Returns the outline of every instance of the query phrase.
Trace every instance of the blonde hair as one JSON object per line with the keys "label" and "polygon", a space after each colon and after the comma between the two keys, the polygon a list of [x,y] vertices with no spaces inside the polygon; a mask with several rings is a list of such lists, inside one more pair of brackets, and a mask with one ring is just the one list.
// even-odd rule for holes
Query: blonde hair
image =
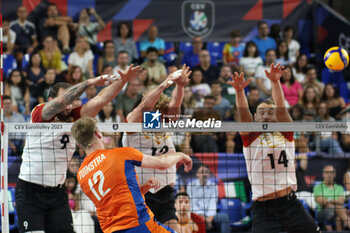
{"label": "blonde hair", "polygon": [[159,99],[156,104],[156,108],[161,108],[166,107],[167,103],[168,105],[171,99],[169,96],[163,93],[162,93],[159,98]]}
{"label": "blonde hair", "polygon": [[96,125],[97,121],[95,118],[89,117],[83,117],[75,122],[72,127],[71,129],[71,133],[73,137],[77,142],[80,145],[84,148],[88,148],[91,144],[94,138],[95,132],[97,130],[97,126]]}
{"label": "blonde hair", "polygon": [[[86,48],[82,50],[82,51],[84,55],[86,51],[90,50],[90,45],[88,40],[87,37],[79,36],[78,38],[77,36],[76,43],[80,40],[84,40],[87,44],[87,48]],[[76,47],[78,46],[75,46],[74,50],[75,52],[79,52],[78,50],[80,49]]]}

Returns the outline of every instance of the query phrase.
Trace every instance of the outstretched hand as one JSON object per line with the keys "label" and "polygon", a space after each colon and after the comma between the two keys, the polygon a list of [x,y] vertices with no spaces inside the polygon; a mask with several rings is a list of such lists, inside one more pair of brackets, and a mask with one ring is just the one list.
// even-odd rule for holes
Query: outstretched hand
{"label": "outstretched hand", "polygon": [[187,65],[185,63],[182,68],[182,70],[181,74],[178,79],[175,80],[175,81],[178,86],[182,86],[183,87],[187,85],[190,81],[190,79],[189,78],[192,72],[193,71],[191,71],[189,66],[185,66]]}
{"label": "outstretched hand", "polygon": [[126,82],[131,80],[135,78],[142,72],[142,68],[139,66],[134,66],[134,64],[131,64],[128,69],[126,73],[124,73],[120,71],[118,71],[118,73],[123,81],[127,81]]}
{"label": "outstretched hand", "polygon": [[280,64],[279,63],[275,65],[276,64],[272,63],[270,69],[270,71],[265,70],[265,73],[268,79],[270,79],[271,82],[275,82],[279,80],[281,80],[280,79],[285,71],[282,69],[286,68]]}
{"label": "outstretched hand", "polygon": [[115,81],[119,76],[120,75],[103,75],[99,76],[89,80],[87,81],[91,81],[91,84],[95,86],[104,86],[109,85]]}
{"label": "outstretched hand", "polygon": [[143,185],[146,185],[148,189],[154,188],[155,190],[159,189],[161,184],[159,180],[157,178],[153,177],[152,177]]}
{"label": "outstretched hand", "polygon": [[243,90],[243,89],[249,85],[252,80],[252,78],[250,78],[247,80],[244,79],[244,74],[242,71],[240,75],[239,76],[237,72],[235,72],[233,76],[232,74],[232,81],[228,81],[227,84],[232,85],[233,88],[237,91]]}

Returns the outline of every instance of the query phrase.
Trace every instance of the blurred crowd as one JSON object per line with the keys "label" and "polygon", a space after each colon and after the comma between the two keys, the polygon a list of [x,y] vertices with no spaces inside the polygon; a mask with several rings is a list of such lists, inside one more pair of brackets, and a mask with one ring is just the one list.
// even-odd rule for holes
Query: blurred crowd
{"label": "blurred crowd", "polygon": [[[58,82],[67,82],[74,85],[95,76],[126,71],[131,63],[142,65],[143,71],[135,80],[129,82],[118,97],[103,108],[97,117],[99,122],[125,122],[125,118],[146,91],[152,89],[163,81],[169,73],[174,72],[184,64],[189,65],[193,71],[190,84],[185,87],[182,111],[184,115],[203,120],[211,118],[224,121],[238,121],[238,116],[235,101],[235,89],[226,83],[234,72],[243,72],[246,78],[254,79],[246,90],[252,114],[260,102],[271,97],[271,88],[269,80],[265,76],[265,71],[274,63],[284,64],[286,71],[281,79],[287,106],[294,121],[303,122],[344,121],[346,117],[346,109],[349,98],[347,83],[341,73],[335,74],[327,70],[308,54],[303,54],[301,46],[297,39],[296,30],[293,26],[280,27],[277,23],[269,27],[267,23],[262,21],[257,24],[258,35],[248,42],[243,44],[241,32],[236,29],[228,32],[227,42],[217,42],[220,46],[219,56],[201,37],[194,37],[191,42],[168,42],[158,37],[158,28],[154,25],[149,27],[146,39],[139,42],[133,40],[130,22],[120,22],[115,35],[109,40],[101,42],[97,40],[97,34],[107,26],[93,8],[82,9],[77,22],[68,16],[60,15],[56,5],[49,3],[45,16],[35,23],[28,21],[28,10],[22,5],[17,10],[17,19],[13,21],[3,20],[3,41],[5,86],[4,93],[4,118],[6,123],[29,122],[30,113],[37,104],[48,101],[48,94],[53,85]],[[177,149],[190,154],[209,152],[242,153],[242,142],[238,132],[214,133],[174,134]],[[312,151],[339,154],[350,151],[350,135],[329,132],[318,134],[295,132],[296,152],[307,153]],[[80,193],[75,193],[77,186],[76,173],[79,166],[79,155],[83,153],[79,151],[70,163],[66,184],[69,195],[71,208],[78,210],[84,203],[78,204]],[[23,135],[11,135],[9,142],[9,156],[20,156],[24,141]],[[74,107],[82,106],[101,90],[91,85],[81,98],[73,102]],[[112,148],[120,144],[120,134],[105,134],[104,141],[106,148]],[[94,212],[93,208],[86,205],[84,209]],[[171,93],[173,86],[164,92]]]}

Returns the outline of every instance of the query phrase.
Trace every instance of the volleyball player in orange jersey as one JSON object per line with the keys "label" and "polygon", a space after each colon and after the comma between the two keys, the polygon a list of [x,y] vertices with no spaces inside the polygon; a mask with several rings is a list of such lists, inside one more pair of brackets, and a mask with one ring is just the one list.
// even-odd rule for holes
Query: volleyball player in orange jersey
{"label": "volleyball player in orange jersey", "polygon": [[144,193],[158,184],[155,180],[151,179],[140,187],[134,166],[140,166],[145,168],[166,169],[172,166],[178,162],[183,161],[187,172],[192,168],[192,161],[190,157],[182,153],[170,153],[159,156],[152,156],[143,154],[134,148],[128,147],[109,149],[105,149],[102,140],[102,136],[97,128],[95,119],[88,117],[84,117],[75,122],[71,129],[72,135],[80,147],[84,149],[87,155],[78,172],[77,177],[81,187],[85,194],[92,200],[96,207],[97,216],[104,233],[121,232],[125,233],[160,232],[174,232],[172,229],[159,223],[154,216],[145,203]]}

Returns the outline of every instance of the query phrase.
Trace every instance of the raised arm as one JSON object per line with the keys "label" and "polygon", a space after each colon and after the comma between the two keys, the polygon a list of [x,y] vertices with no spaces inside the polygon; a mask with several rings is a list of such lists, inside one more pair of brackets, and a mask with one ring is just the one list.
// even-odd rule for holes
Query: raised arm
{"label": "raised arm", "polygon": [[49,120],[57,114],[62,111],[69,105],[71,105],[74,100],[81,96],[81,95],[88,87],[92,85],[99,86],[108,85],[110,81],[111,77],[104,77],[100,76],[93,79],[90,79],[75,85],[67,89],[63,94],[59,95],[45,104],[45,105],[42,112],[42,119],[45,120]]}
{"label": "raised arm", "polygon": [[162,155],[158,156],[154,156],[146,155],[144,154],[141,165],[142,168],[150,168],[163,170],[171,167],[182,160],[184,163],[185,169],[184,167],[185,172],[189,172],[192,168],[192,160],[189,156],[185,154],[180,152],[175,152],[177,153],[169,153]]}
{"label": "raised arm", "polygon": [[233,81],[228,81],[227,83],[231,85],[236,91],[236,104],[239,114],[241,123],[242,122],[252,122],[253,118],[251,113],[249,109],[248,101],[243,88],[247,87],[252,80],[252,77],[247,80],[244,79],[244,73],[241,73],[239,76],[237,72],[236,71],[232,77]]}
{"label": "raised arm", "polygon": [[147,92],[143,97],[140,104],[131,112],[128,114],[127,119],[128,122],[142,122],[142,113],[144,109],[153,109],[158,101],[160,96],[163,92],[164,90],[170,86],[180,78],[182,76],[175,77],[171,74],[174,74],[172,73],[168,75],[168,76],[162,83],[155,88]]}
{"label": "raised arm", "polygon": [[287,107],[286,109],[284,94],[281,86],[280,79],[282,77],[283,73],[284,66],[277,64],[278,65],[271,64],[270,71],[265,71],[265,73],[268,79],[270,79],[271,83],[272,91],[272,98],[276,106],[276,118],[278,122],[291,122],[293,121],[290,115],[289,114]]}
{"label": "raised arm", "polygon": [[[119,93],[122,89],[126,82],[134,78],[141,72],[141,68],[138,66],[134,67],[132,63],[129,68],[125,74],[119,71],[118,72],[120,76],[120,78],[111,85],[103,89],[99,94],[89,101],[82,107],[81,112],[81,117],[86,116],[95,117],[100,110],[108,103],[114,99]],[[104,77],[107,75],[103,75],[99,77]]]}

